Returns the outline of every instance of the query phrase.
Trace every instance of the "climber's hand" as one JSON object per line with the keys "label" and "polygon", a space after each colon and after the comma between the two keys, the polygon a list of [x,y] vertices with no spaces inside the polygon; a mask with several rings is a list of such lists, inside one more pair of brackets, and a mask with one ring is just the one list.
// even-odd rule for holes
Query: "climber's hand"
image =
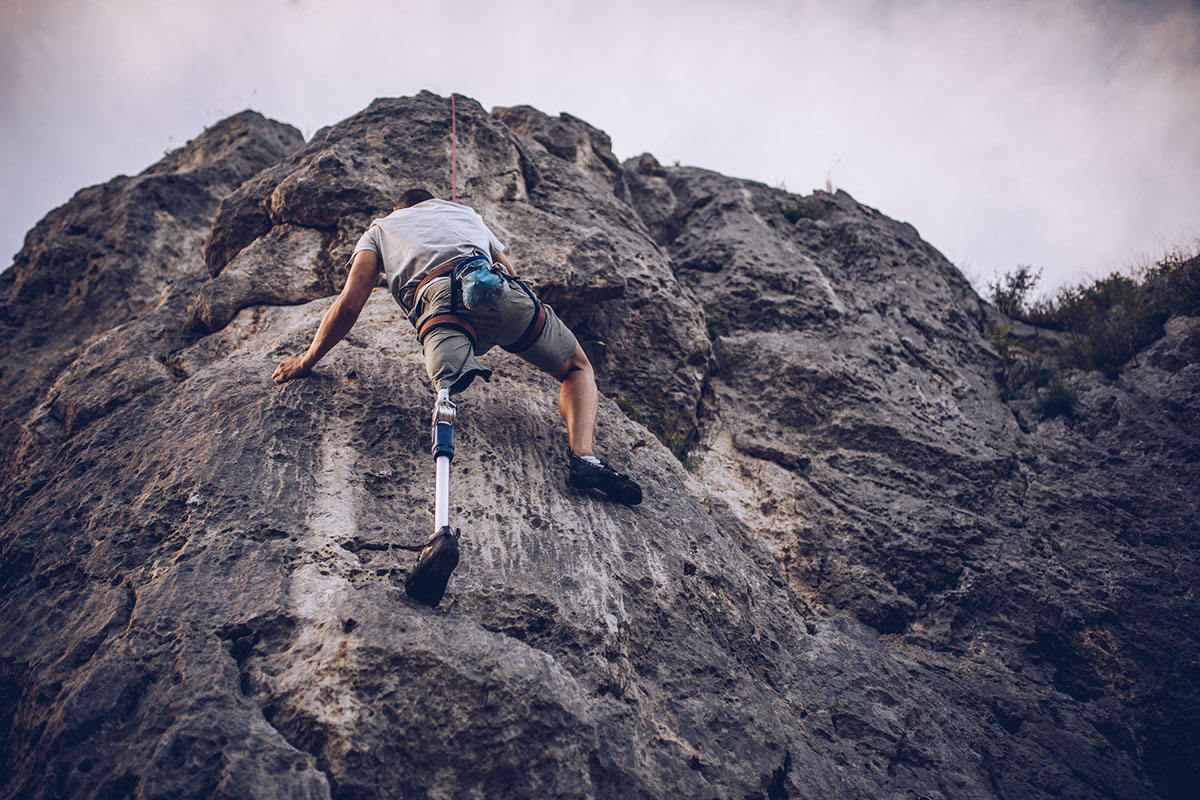
{"label": "climber's hand", "polygon": [[305,377],[311,373],[312,367],[306,364],[304,358],[285,358],[278,366],[274,372],[273,379],[276,384],[281,384],[293,379]]}

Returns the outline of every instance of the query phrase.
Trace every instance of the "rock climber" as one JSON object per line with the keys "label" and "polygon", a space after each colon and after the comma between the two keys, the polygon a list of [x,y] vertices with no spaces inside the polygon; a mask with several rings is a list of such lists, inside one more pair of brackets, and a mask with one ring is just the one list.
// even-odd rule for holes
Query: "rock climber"
{"label": "rock climber", "polygon": [[[273,372],[276,385],[308,375],[321,358],[352,329],[382,270],[391,293],[415,328],[423,349],[427,372],[436,389],[460,393],[478,376],[488,380],[493,372],[475,359],[498,344],[560,380],[558,407],[567,429],[569,449],[568,485],[583,490],[594,490],[613,502],[629,505],[641,503],[642,491],[636,482],[597,457],[592,446],[599,404],[593,368],[574,335],[517,275],[500,242],[475,211],[464,205],[436,198],[424,188],[405,190],[390,215],[374,221],[358,242],[351,259],[349,276],[339,297],[325,315],[309,349],[301,358],[285,358]],[[462,275],[462,269],[470,259],[482,267]],[[432,547],[436,532],[425,549]]]}

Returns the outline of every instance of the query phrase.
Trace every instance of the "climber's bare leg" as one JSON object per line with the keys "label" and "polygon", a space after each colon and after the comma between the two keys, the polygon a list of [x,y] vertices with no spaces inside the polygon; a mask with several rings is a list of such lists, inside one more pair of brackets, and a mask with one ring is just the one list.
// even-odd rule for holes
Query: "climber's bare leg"
{"label": "climber's bare leg", "polygon": [[578,345],[565,363],[551,374],[561,382],[558,404],[560,413],[567,427],[570,450],[575,456],[594,456],[593,443],[598,410],[598,392],[592,366],[582,348]]}

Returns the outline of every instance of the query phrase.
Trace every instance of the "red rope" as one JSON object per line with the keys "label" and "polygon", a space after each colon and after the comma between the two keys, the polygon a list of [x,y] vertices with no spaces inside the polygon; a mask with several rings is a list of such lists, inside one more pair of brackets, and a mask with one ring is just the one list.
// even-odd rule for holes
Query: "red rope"
{"label": "red rope", "polygon": [[451,97],[452,125],[452,160],[452,179],[451,198],[452,202],[456,202],[456,120],[455,97],[452,92]]}

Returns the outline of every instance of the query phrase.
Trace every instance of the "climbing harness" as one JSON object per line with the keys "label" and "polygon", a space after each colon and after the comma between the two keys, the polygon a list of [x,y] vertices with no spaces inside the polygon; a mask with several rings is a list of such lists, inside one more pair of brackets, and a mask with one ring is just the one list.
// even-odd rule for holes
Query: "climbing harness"
{"label": "climbing harness", "polygon": [[478,335],[472,323],[458,313],[458,303],[463,294],[460,268],[472,263],[472,269],[477,269],[481,262],[490,268],[490,262],[486,256],[477,253],[472,255],[453,260],[434,268],[420,281],[414,294],[414,305],[421,301],[422,293],[431,282],[439,278],[449,276],[451,284],[450,303],[448,310],[421,321],[417,330],[418,339],[423,346],[426,337],[436,328],[446,326],[453,327],[463,332],[471,341],[473,347],[478,347]]}
{"label": "climbing harness", "polygon": [[[546,308],[525,282],[491,265],[486,256],[476,254],[452,261],[435,268],[419,283],[414,295],[414,304],[419,303],[423,291],[433,280],[449,276],[451,281],[449,309],[420,321],[417,327],[418,340],[423,344],[427,336],[438,327],[453,327],[465,333],[474,348],[478,348],[478,334],[470,321],[458,313],[460,299],[469,310],[491,301],[507,287],[515,285],[531,299],[535,310],[523,333],[513,342],[499,345],[507,352],[518,354],[530,348],[542,334],[548,317]],[[466,286],[458,268],[469,263],[471,268],[464,270]]]}

